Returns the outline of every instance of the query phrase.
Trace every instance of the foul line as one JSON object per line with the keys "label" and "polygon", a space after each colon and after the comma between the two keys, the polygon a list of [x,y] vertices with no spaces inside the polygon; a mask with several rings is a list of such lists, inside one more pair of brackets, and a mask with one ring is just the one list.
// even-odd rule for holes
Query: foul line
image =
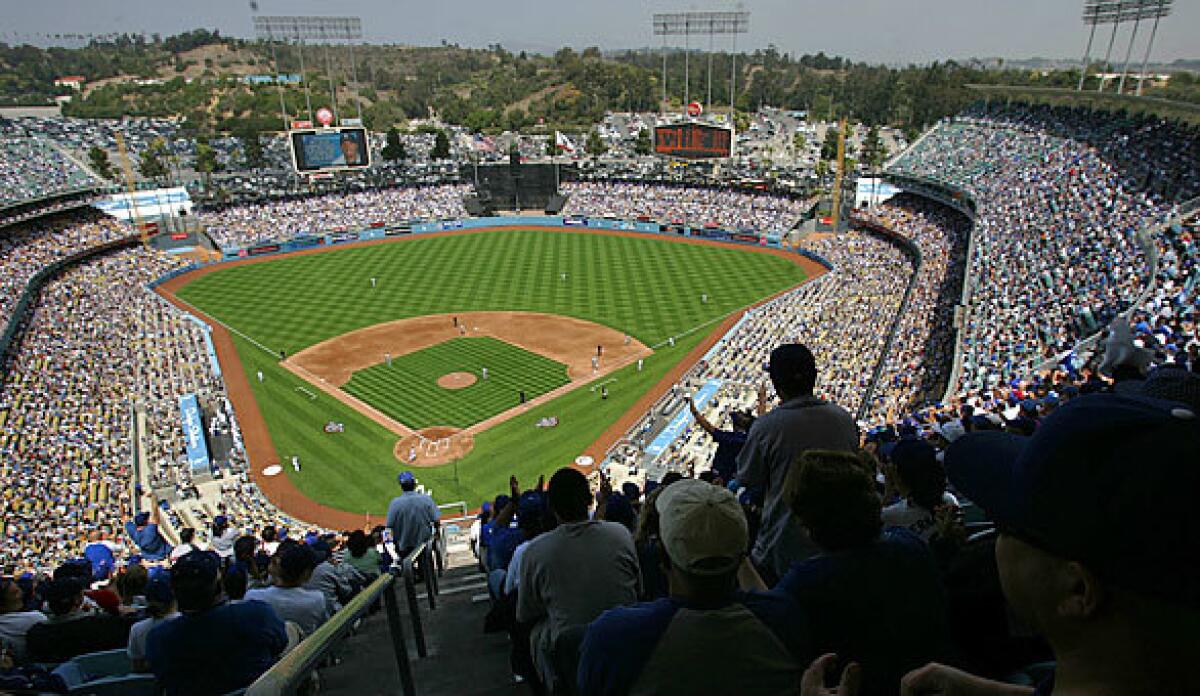
{"label": "foul line", "polygon": [[306,388],[302,386],[298,386],[294,389],[308,395],[311,400],[316,400],[317,396],[312,392]]}
{"label": "foul line", "polygon": [[[226,323],[214,317],[210,317],[211,321],[219,325],[228,331],[238,336],[247,341],[256,347],[275,357],[279,357],[279,352],[271,349],[249,336]],[[200,310],[190,303],[184,300],[175,293],[174,299],[190,308],[198,320],[201,314]]]}

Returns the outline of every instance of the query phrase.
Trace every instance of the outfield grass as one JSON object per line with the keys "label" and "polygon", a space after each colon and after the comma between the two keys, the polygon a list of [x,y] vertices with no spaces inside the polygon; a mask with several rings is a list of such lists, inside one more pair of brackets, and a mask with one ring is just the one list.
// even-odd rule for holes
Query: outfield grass
{"label": "outfield grass", "polygon": [[[355,372],[342,389],[409,427],[418,429],[436,425],[445,425],[465,428],[518,405],[521,390],[529,400],[570,382],[567,366],[500,340],[486,337],[452,339],[393,359],[391,366],[383,363]],[[438,386],[437,379],[451,372],[472,373],[478,380],[468,387],[453,390]],[[485,380],[481,372],[485,366],[489,371]]]}
{"label": "outfield grass", "polygon": [[[635,337],[655,349],[639,373],[633,364],[609,375],[607,401],[585,386],[476,435],[474,450],[457,464],[418,470],[419,477],[441,503],[463,499],[473,505],[505,489],[510,473],[528,481],[569,463],[702,339],[714,324],[732,311],[805,280],[803,269],[786,259],[741,249],[682,244],[662,239],[536,230],[515,230],[459,235],[418,237],[396,243],[337,250],[221,269],[186,285],[178,294],[230,328],[280,458],[302,457],[303,473],[286,472],[300,490],[313,499],[347,511],[380,513],[395,492],[394,477],[400,466],[392,452],[396,436],[323,393],[313,400],[297,389],[308,384],[278,365],[278,350],[294,352],[334,336],[383,322],[435,313],[508,310],[552,313],[594,321]],[[330,437],[321,429],[330,419],[345,423],[346,433]],[[559,427],[539,430],[533,423],[545,416],[559,417]],[[254,375],[260,369],[267,378],[260,384]]]}

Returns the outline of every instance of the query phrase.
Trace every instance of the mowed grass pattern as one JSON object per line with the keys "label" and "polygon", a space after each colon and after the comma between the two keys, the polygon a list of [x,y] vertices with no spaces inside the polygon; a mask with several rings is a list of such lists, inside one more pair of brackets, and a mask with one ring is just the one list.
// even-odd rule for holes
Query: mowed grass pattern
{"label": "mowed grass pattern", "polygon": [[[436,425],[445,425],[465,428],[518,405],[522,389],[529,400],[570,382],[565,365],[496,339],[481,337],[454,339],[393,359],[390,367],[383,363],[356,372],[342,388],[346,391],[406,425],[418,429]],[[460,389],[447,389],[437,385],[438,378],[452,372],[472,373],[478,379],[474,384]],[[482,370],[485,366],[488,370],[487,379],[483,379]]]}
{"label": "mowed grass pattern", "polygon": [[[456,464],[420,469],[419,478],[439,502],[466,501],[473,506],[507,489],[510,474],[529,484],[573,460],[708,333],[712,324],[731,312],[806,280],[805,272],[792,261],[746,249],[681,244],[664,237],[624,237],[600,233],[541,230],[508,230],[459,235],[427,235],[387,244],[329,251],[221,269],[187,284],[178,295],[234,330],[234,342],[279,457],[284,461],[296,454],[304,461],[301,474],[284,467],[286,476],[309,498],[350,512],[380,514],[396,491],[394,479],[401,466],[393,454],[395,435],[326,394],[312,400],[301,391],[312,386],[278,365],[279,349],[293,353],[320,341],[367,326],[403,318],[458,311],[515,310],[562,314],[600,323],[630,334],[655,349],[639,372],[633,364],[605,377],[610,397],[605,401],[585,386],[478,434],[472,452]],[[345,423],[347,432],[330,437],[322,429],[330,419]],[[536,420],[552,415],[560,420],[556,428],[536,429]],[[670,336],[678,336],[674,346],[665,344]]]}
{"label": "mowed grass pattern", "polygon": [[582,318],[626,332],[651,346],[805,279],[801,268],[787,259],[738,249],[675,243],[662,239],[539,230],[510,230],[460,235],[414,237],[397,243],[338,250],[222,269],[188,284],[178,295],[275,352],[293,353],[318,342],[363,327],[402,318],[458,311],[534,311]]}

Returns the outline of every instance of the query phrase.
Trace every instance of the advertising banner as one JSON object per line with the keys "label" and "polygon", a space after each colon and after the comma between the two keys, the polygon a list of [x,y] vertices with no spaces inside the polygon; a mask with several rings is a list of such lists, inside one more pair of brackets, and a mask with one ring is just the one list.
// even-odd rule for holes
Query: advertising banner
{"label": "advertising banner", "polygon": [[192,474],[207,473],[210,467],[209,456],[198,401],[194,394],[188,394],[181,397],[179,402],[184,432],[186,453],[189,469]]}
{"label": "advertising banner", "polygon": [[[681,408],[672,418],[668,424],[651,443],[644,452],[651,457],[657,457],[691,425],[693,421],[690,411],[686,408]],[[722,380],[713,379],[706,382],[693,398],[697,408],[702,408],[717,392],[723,384]]]}
{"label": "advertising banner", "polygon": [[192,210],[192,202],[186,189],[182,187],[176,187],[140,191],[134,194],[124,193],[112,194],[106,199],[94,204],[96,208],[113,217],[126,221],[132,221],[135,217],[134,204],[136,203],[137,213],[144,220],[178,215],[181,211],[190,214]]}

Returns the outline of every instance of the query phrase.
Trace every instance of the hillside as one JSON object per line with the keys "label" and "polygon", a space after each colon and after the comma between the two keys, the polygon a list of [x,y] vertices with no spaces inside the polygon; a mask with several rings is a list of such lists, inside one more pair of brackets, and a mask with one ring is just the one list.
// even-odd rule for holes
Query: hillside
{"label": "hillside", "polygon": [[[77,49],[0,46],[0,104],[43,104],[71,90],[53,87],[55,77],[82,74],[89,83],[63,111],[68,115],[99,118],[130,116],[178,117],[199,133],[279,129],[281,95],[292,117],[329,104],[335,90],[341,116],[363,115],[368,126],[379,131],[407,119],[435,117],[482,132],[591,126],[608,111],[655,110],[662,96],[661,53],[642,51],[604,53],[593,47],[577,53],[567,47],[550,56],[511,52],[498,45],[475,50],[450,44],[428,47],[392,45],[355,46],[353,65],[346,47],[313,46],[275,45],[244,41],[200,30],[165,39],[130,36]],[[763,105],[809,111],[823,118],[846,116],[871,125],[892,125],[913,131],[962,108],[974,98],[962,85],[973,83],[1064,87],[1077,83],[1077,71],[1045,72],[950,62],[900,68],[855,63],[822,54],[796,57],[769,48],[738,56],[736,107],[749,112]],[[731,55],[713,56],[712,108],[728,110]],[[1150,95],[1200,102],[1194,75],[1182,71],[1165,87],[1151,88]],[[678,50],[669,57],[668,83],[672,109],[682,109],[684,57]],[[242,78],[273,73],[300,74],[302,57],[310,94],[300,85],[248,85]],[[703,59],[692,58],[690,98],[705,101],[707,85]]]}

